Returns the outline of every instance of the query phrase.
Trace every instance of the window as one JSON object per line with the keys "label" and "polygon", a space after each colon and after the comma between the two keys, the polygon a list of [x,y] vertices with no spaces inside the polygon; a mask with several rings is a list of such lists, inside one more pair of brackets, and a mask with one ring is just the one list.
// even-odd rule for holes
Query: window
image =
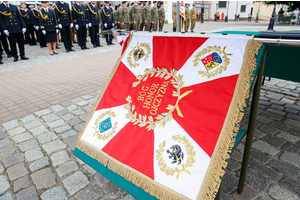
{"label": "window", "polygon": [[227,1],[219,1],[219,8],[226,8]]}
{"label": "window", "polygon": [[246,12],[246,5],[241,5],[240,13],[241,12]]}

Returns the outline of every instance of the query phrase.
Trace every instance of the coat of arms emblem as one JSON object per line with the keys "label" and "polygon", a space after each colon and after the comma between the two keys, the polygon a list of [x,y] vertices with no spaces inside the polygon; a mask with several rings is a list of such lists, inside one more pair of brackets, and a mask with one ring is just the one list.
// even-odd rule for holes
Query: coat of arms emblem
{"label": "coat of arms emblem", "polygon": [[135,50],[133,54],[134,60],[136,62],[142,58],[143,56],[144,58],[145,53],[143,49],[141,48],[139,48]]}
{"label": "coat of arms emblem", "polygon": [[149,43],[140,43],[138,42],[136,46],[132,47],[130,48],[132,48],[128,54],[127,59],[128,65],[132,67],[136,67],[139,66],[142,60],[145,61],[149,58],[149,56],[151,53],[151,48]]}

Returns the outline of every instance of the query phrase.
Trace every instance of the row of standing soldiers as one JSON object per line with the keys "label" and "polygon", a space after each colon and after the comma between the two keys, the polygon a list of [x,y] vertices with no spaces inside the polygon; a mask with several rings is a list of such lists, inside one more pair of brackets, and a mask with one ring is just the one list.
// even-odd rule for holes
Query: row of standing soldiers
{"label": "row of standing soldiers", "polygon": [[[184,17],[181,15],[180,14],[179,21],[179,32],[188,32],[190,26],[191,24],[191,32],[195,32],[194,31],[196,20],[196,4],[193,4],[193,7],[190,11],[189,6],[191,4],[187,3],[184,5],[186,6],[185,9]],[[172,11],[173,27],[173,32],[176,32],[177,22],[177,5],[175,5]],[[183,30],[183,26],[184,24],[184,28]]]}
{"label": "row of standing soldiers", "polygon": [[133,2],[131,5],[124,1],[123,0],[122,5],[115,6],[118,8],[114,11],[114,15],[115,27],[128,30],[145,31],[157,31],[158,28],[161,32],[164,26],[165,18],[165,13],[163,1],[158,4],[157,1],[153,1],[153,7],[151,7],[151,1],[138,2],[138,1]]}

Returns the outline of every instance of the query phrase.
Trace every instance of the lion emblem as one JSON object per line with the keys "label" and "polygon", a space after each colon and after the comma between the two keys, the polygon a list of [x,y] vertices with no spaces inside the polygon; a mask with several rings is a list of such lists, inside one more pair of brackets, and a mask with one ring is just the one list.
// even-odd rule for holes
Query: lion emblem
{"label": "lion emblem", "polygon": [[168,155],[169,153],[169,158],[172,159],[172,164],[177,163],[178,165],[181,164],[182,160],[184,159],[184,155],[182,150],[180,146],[178,145],[172,145],[174,146],[170,147],[171,151],[169,150],[167,150]]}

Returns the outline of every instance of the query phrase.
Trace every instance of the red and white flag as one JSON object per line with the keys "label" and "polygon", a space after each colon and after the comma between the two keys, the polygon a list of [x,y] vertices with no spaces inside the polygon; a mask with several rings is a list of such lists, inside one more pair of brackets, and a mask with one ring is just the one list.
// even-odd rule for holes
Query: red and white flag
{"label": "red and white flag", "polygon": [[185,10],[184,3],[185,2],[181,1],[180,14],[185,20]]}
{"label": "red and white flag", "polygon": [[[150,184],[159,186],[163,185],[165,189],[164,194],[176,194],[179,198],[199,199],[201,187],[212,158],[219,137],[224,128],[225,121],[235,92],[242,66],[247,65],[244,58],[247,44],[249,40],[245,38],[240,39],[211,37],[187,37],[145,36],[136,34],[132,36],[125,51],[99,101],[95,110],[86,125],[80,136],[79,141],[89,145],[100,155],[109,159],[114,160],[115,172],[122,174],[120,168],[141,174],[136,181],[145,182],[142,188],[151,193],[150,189],[144,185]],[[81,150],[85,151],[84,145],[79,145]],[[129,175],[126,179],[131,180]]]}

